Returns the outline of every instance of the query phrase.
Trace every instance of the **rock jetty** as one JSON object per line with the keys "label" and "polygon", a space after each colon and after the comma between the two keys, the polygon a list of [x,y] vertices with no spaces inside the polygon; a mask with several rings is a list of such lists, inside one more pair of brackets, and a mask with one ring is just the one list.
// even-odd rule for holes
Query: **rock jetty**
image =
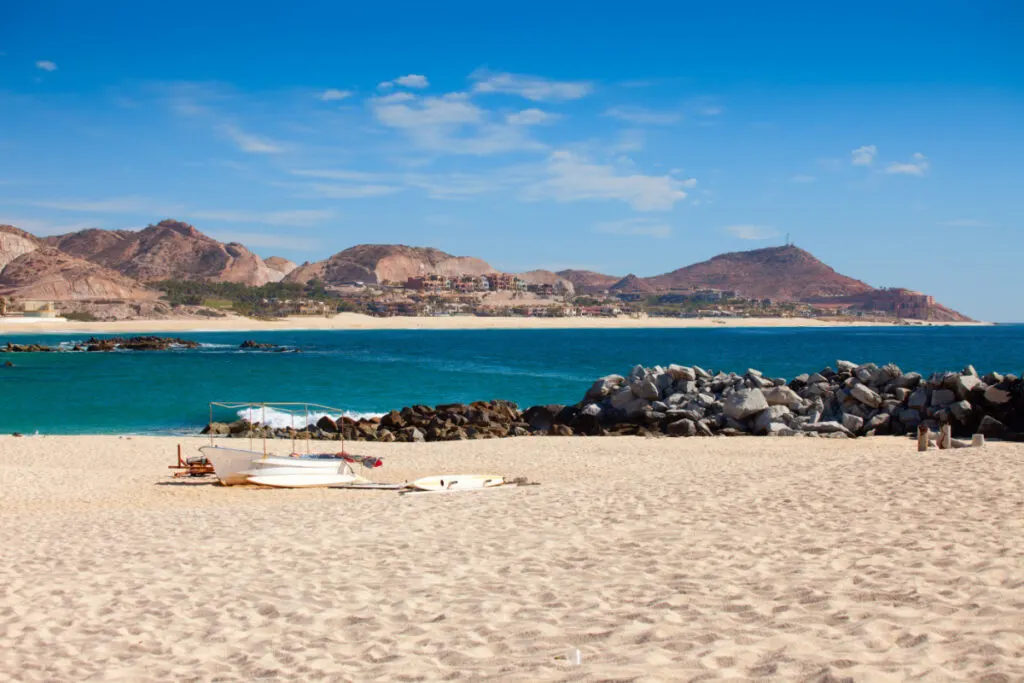
{"label": "rock jetty", "polygon": [[177,349],[194,349],[200,346],[199,342],[178,338],[151,336],[138,336],[127,338],[120,337],[102,338],[92,337],[69,348],[36,344],[19,345],[9,342],[5,345],[0,347],[0,353],[6,353],[61,352],[65,351],[82,352],[106,352],[120,350],[143,351]]}
{"label": "rock jetty", "polygon": [[768,377],[754,368],[738,373],[712,372],[696,366],[634,367],[628,375],[610,375],[596,380],[577,405],[538,405],[522,410],[514,403],[503,401],[406,407],[377,418],[332,420],[326,417],[304,430],[275,429],[245,422],[209,424],[203,432],[236,437],[260,436],[383,441],[436,441],[538,435],[740,436],[744,435],[834,438],[913,434],[921,424],[934,431],[948,423],[954,436],[968,437],[977,432],[989,438],[1024,440],[1024,383],[1018,376],[989,373],[981,377],[971,365],[959,372],[941,372],[925,377],[915,372],[905,373],[895,365],[859,364],[842,360],[832,367],[790,379]]}

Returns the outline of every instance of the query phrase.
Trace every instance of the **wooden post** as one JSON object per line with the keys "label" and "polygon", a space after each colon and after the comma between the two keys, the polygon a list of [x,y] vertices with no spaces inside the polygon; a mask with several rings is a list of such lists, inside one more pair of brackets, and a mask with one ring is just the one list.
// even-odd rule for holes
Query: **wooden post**
{"label": "wooden post", "polygon": [[947,423],[941,426],[940,436],[938,442],[938,447],[941,449],[948,449],[952,447],[951,425]]}
{"label": "wooden post", "polygon": [[926,425],[918,425],[918,452],[926,452],[929,447],[929,431]]}
{"label": "wooden post", "polygon": [[984,435],[979,433],[975,433],[972,437],[971,446],[979,448],[985,446],[985,439]]}

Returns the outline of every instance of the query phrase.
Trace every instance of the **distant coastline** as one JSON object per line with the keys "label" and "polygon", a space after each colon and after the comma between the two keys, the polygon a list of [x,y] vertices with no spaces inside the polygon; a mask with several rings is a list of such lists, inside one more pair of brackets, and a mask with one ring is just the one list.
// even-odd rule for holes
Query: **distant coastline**
{"label": "distant coastline", "polygon": [[[25,334],[59,332],[108,333],[160,332],[334,330],[374,330],[547,329],[631,329],[702,328],[825,328],[897,326],[875,321],[860,321],[845,319],[761,317],[738,318],[598,317],[549,317],[405,316],[377,317],[351,313],[341,313],[330,317],[308,316],[292,316],[271,321],[231,315],[220,318],[206,318],[136,319],[105,322],[64,321],[56,319],[37,319],[30,323],[26,319],[0,318],[0,334]],[[919,326],[985,326],[993,324],[982,322],[959,323],[907,320],[905,324]]]}

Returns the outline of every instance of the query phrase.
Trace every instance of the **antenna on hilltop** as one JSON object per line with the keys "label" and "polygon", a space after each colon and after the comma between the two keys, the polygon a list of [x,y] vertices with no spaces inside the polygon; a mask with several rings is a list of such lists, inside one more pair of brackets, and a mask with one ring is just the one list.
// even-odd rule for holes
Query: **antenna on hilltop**
{"label": "antenna on hilltop", "polygon": [[790,237],[790,233],[786,233],[786,242],[785,246],[788,246],[786,247],[792,246],[792,242]]}

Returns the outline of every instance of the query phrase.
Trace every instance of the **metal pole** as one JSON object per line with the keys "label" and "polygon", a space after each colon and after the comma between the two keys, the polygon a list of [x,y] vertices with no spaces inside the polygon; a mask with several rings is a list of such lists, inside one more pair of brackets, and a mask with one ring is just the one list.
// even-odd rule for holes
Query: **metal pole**
{"label": "metal pole", "polygon": [[266,434],[265,428],[266,422],[265,412],[266,408],[265,403],[262,405],[261,430],[263,443],[263,447],[264,457],[268,456],[267,455]]}

